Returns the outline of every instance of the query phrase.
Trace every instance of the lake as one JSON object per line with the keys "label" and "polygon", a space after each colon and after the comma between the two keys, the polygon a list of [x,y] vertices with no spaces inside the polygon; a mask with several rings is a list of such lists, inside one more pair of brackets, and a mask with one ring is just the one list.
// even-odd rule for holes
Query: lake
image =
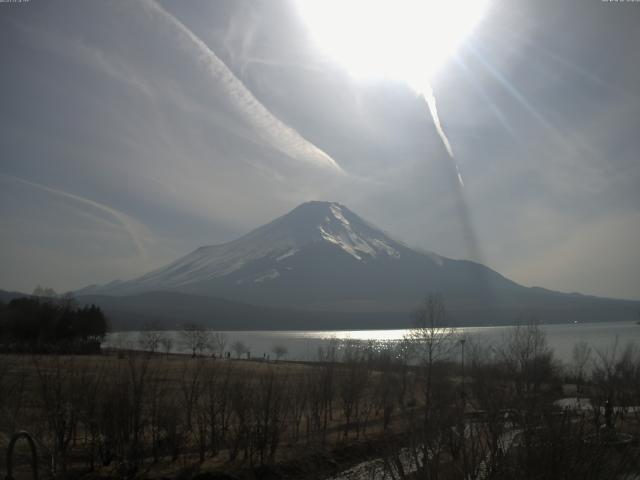
{"label": "lake", "polygon": [[[267,355],[273,356],[271,351],[275,345],[285,346],[288,352],[286,358],[290,360],[316,360],[319,347],[327,347],[333,339],[361,341],[373,340],[378,342],[399,341],[407,333],[406,329],[393,330],[322,331],[224,331],[228,341],[226,350],[231,350],[230,345],[236,341],[241,341],[248,347],[252,358],[261,358]],[[565,362],[570,362],[573,348],[577,342],[585,341],[594,349],[602,350],[611,349],[617,340],[620,347],[624,347],[628,342],[633,341],[640,345],[640,326],[634,322],[603,322],[599,323],[586,323],[541,325],[542,330],[546,333],[548,344],[554,351],[557,358]],[[465,327],[455,328],[455,335],[467,337],[472,341],[487,345],[499,344],[507,332],[514,327],[504,326],[485,326],[483,327]],[[108,335],[102,347],[140,349],[138,342],[140,332],[117,332]],[[173,339],[173,352],[190,353],[181,343],[179,332],[175,331],[162,332]]]}

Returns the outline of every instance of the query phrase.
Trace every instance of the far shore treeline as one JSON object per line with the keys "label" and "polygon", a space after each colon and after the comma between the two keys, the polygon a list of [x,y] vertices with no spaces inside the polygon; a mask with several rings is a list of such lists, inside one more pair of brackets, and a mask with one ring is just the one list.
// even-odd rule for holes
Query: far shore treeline
{"label": "far shore treeline", "polygon": [[71,295],[57,296],[53,290],[38,287],[32,296],[12,299],[7,304],[0,302],[0,351],[19,353],[27,352],[36,353],[99,353],[101,344],[108,330],[108,322],[101,309],[94,305],[79,306]]}

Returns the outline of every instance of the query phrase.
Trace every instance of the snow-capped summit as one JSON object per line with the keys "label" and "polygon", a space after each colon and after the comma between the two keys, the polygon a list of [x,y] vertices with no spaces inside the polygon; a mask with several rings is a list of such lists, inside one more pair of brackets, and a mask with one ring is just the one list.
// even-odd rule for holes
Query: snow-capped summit
{"label": "snow-capped summit", "polygon": [[264,269],[256,272],[252,267],[250,273],[234,280],[238,284],[251,281],[262,282],[278,278],[284,271],[291,270],[291,263],[303,250],[323,245],[335,247],[361,263],[381,257],[400,258],[405,246],[370,224],[341,204],[334,202],[311,201],[300,205],[288,213],[234,241],[219,245],[201,247],[168,265],[129,282],[114,285],[115,289],[106,288],[115,292],[128,291],[140,291],[152,289],[182,289],[191,285],[230,275],[257,263],[265,264]]}
{"label": "snow-capped summit", "polygon": [[494,283],[507,287],[515,284],[487,268],[472,262],[452,260],[432,253],[415,251],[366,221],[343,205],[333,202],[311,201],[231,242],[219,245],[201,247],[170,264],[135,279],[96,289],[90,292],[119,295],[153,291],[170,291],[220,297],[252,303],[320,308],[347,308],[377,305],[381,303],[405,306],[416,302],[427,290],[453,294],[481,294],[480,283],[488,278]]}
{"label": "snow-capped summit", "polygon": [[252,232],[238,241],[244,241],[253,242],[267,238],[272,249],[282,249],[281,256],[295,255],[297,249],[315,242],[328,242],[337,246],[356,259],[364,261],[382,255],[398,257],[403,246],[376,227],[371,225],[342,205],[335,202],[327,202],[313,201],[302,204],[287,214],[264,226]]}

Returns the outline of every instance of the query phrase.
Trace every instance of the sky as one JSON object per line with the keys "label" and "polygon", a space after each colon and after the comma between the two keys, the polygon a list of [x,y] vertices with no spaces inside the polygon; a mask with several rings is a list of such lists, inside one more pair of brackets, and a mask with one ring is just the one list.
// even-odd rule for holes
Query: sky
{"label": "sky", "polygon": [[640,299],[640,28],[640,3],[593,0],[492,0],[481,22],[431,78],[440,117],[465,182],[462,188],[423,101],[403,81],[355,77],[321,50],[293,2],[244,0],[51,1],[32,1],[0,5],[0,289],[30,292],[39,284],[63,291],[112,280],[133,278],[203,246],[232,240],[309,200],[337,201],[409,245],[450,257],[478,260],[523,285],[618,298]]}

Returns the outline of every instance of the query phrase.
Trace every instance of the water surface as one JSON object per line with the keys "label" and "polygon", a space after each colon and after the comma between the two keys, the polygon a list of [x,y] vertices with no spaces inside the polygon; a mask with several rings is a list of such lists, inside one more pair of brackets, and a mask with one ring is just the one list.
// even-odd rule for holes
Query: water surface
{"label": "water surface", "polygon": [[[288,350],[287,360],[317,360],[318,349],[328,347],[332,341],[338,340],[373,341],[381,342],[401,340],[407,333],[407,328],[398,330],[308,331],[232,331],[224,332],[227,338],[227,351],[231,351],[231,345],[237,341],[243,342],[249,349],[251,358],[273,357],[272,348],[277,345],[282,345]],[[595,350],[610,350],[617,341],[621,348],[631,341],[640,345],[640,326],[634,322],[599,322],[597,323],[556,324],[540,326],[546,335],[549,346],[553,349],[557,358],[565,362],[570,362],[573,348],[576,343],[582,341],[586,342]],[[487,345],[498,345],[512,327],[506,326],[487,326],[483,327],[460,327],[454,329],[455,335],[467,337],[472,341]],[[103,347],[140,348],[138,341],[141,332],[118,332],[107,335]],[[182,343],[179,332],[175,331],[162,332],[173,339],[173,352],[189,353]]]}

